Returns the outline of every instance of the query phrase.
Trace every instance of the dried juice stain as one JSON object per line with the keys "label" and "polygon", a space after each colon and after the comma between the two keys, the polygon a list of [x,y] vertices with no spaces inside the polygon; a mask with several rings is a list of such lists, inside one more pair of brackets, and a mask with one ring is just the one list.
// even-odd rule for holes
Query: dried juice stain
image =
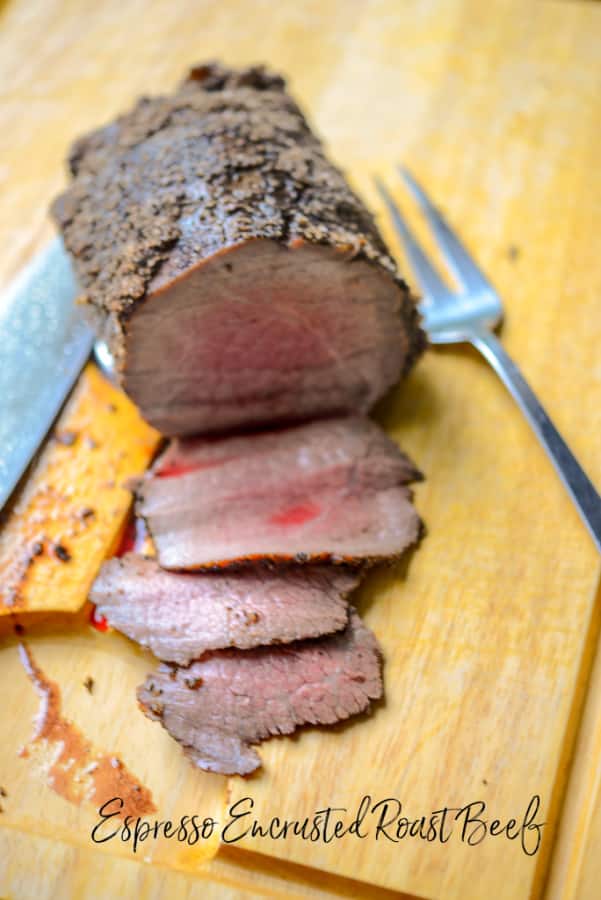
{"label": "dried juice stain", "polygon": [[71,803],[79,805],[83,802],[90,802],[97,808],[114,797],[119,797],[124,801],[119,816],[143,816],[157,811],[151,794],[129,770],[116,755],[99,752],[76,726],[61,714],[61,696],[58,684],[47,678],[35,661],[29,648],[22,642],[19,646],[20,657],[26,672],[40,698],[40,704],[35,731],[28,745],[20,751],[20,755],[26,758],[31,756],[34,748],[41,747],[47,750],[50,761],[47,772],[49,786],[58,794]]}

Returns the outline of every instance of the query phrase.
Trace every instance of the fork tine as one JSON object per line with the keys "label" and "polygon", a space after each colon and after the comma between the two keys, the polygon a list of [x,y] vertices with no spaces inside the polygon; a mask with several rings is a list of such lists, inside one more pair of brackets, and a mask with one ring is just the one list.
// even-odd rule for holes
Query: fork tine
{"label": "fork tine", "polygon": [[471,257],[467,250],[429,198],[425,192],[406,167],[398,166],[398,171],[424,214],[435,235],[446,262],[453,273],[460,281],[466,289],[483,289],[492,290],[492,287]]}
{"label": "fork tine", "polygon": [[451,298],[451,291],[430,263],[421,247],[409,229],[398,206],[395,202],[382,181],[376,176],[374,180],[376,187],[390,214],[397,232],[403,243],[415,276],[424,295],[424,300],[437,302]]}

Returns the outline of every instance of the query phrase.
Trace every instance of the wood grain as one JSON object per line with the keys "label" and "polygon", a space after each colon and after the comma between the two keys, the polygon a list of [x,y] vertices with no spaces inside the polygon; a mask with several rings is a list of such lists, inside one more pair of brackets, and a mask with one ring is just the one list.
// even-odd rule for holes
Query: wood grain
{"label": "wood grain", "polygon": [[[598,849],[601,841],[601,710],[601,645],[598,639],[591,649],[596,652],[589,682],[587,686],[587,696],[579,726],[574,755],[567,785],[566,798],[560,822],[544,900],[594,900],[598,897],[601,871]],[[601,623],[596,622],[598,635]]]}
{"label": "wood grain", "polygon": [[[250,781],[218,779],[194,772],[166,736],[137,712],[132,691],[149,662],[125,640],[75,629],[33,633],[30,642],[51,676],[63,683],[70,716],[104,748],[114,748],[152,789],[161,810],[222,810],[224,804],[250,794],[262,821],[275,814],[301,818],[328,804],[355,808],[363,794],[400,797],[409,817],[485,799],[491,816],[520,818],[532,793],[541,794],[546,844],[536,857],[527,857],[513,841],[492,837],[477,847],[348,839],[325,845],[263,839],[243,842],[248,850],[378,886],[444,900],[520,899],[541,895],[596,635],[598,557],[546,459],[492,372],[470,351],[433,352],[379,411],[379,418],[428,474],[416,497],[429,534],[408,566],[374,574],[361,593],[360,606],[385,647],[387,701],[372,716],[327,733],[314,729],[264,746],[265,772]],[[369,176],[378,170],[397,191],[392,165],[401,158],[413,167],[454,222],[504,297],[507,309],[503,338],[592,477],[601,483],[600,274],[592,236],[599,232],[601,191],[597,152],[601,8],[586,3],[444,0],[400,4],[387,0],[301,0],[294,4],[205,2],[25,0],[6,5],[0,17],[0,83],[2,87],[0,172],[4,179],[0,278],[12,275],[47,235],[46,205],[62,184],[62,161],[70,138],[117,113],[138,93],[170,89],[189,63],[218,56],[233,64],[265,60],[289,73],[293,89],[369,204],[382,213]],[[105,867],[87,841],[90,812],[68,809],[14,754],[28,734],[35,700],[10,641],[0,654],[0,702],[12,736],[0,749],[0,780],[11,777],[5,823],[32,836],[12,843],[16,861],[0,889],[22,899],[37,891],[17,867],[35,841],[38,866],[63,867],[82,897],[93,872],[107,895],[156,897],[157,885],[169,885],[169,897],[192,896],[189,878],[164,869],[220,865],[182,858],[170,845],[160,848],[152,870],[122,858]],[[91,664],[106,677],[97,709],[91,710],[80,684]],[[230,859],[241,895],[252,896],[252,867],[243,868]],[[584,863],[581,883],[594,884],[594,863]],[[419,233],[421,224],[400,189]],[[277,896],[273,882],[260,890]]]}
{"label": "wood grain", "polygon": [[253,854],[238,853],[232,856],[224,853],[193,873],[177,872],[161,866],[145,864],[139,860],[109,857],[103,852],[10,829],[0,829],[0,877],[10,899],[34,897],[38,900],[54,900],[65,897],[80,900],[111,900],[116,897],[142,897],[146,900],[176,897],[182,900],[239,900],[243,898],[291,898],[295,900],[322,900],[329,898],[349,898],[353,900],[418,900],[406,894],[379,888],[351,879],[340,878],[301,866],[294,866]]}

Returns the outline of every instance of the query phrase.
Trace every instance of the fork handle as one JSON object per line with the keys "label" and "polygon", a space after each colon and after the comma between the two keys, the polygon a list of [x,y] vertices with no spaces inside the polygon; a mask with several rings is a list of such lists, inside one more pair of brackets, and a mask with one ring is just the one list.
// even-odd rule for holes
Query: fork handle
{"label": "fork handle", "polygon": [[560,477],[572,498],[598,549],[601,553],[601,498],[592,483],[563,439],[518,368],[493,333],[487,330],[479,330],[470,337],[470,341],[482,354],[495,370],[519,405],[554,465]]}

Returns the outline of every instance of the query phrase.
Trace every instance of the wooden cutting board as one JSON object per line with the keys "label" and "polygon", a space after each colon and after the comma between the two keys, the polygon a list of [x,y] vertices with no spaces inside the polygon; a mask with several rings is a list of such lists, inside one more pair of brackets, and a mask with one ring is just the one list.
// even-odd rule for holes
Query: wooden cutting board
{"label": "wooden cutting board", "polygon": [[[375,801],[398,797],[410,820],[440,809],[485,800],[489,818],[521,819],[532,795],[540,795],[544,841],[538,855],[526,856],[517,840],[492,837],[469,847],[454,834],[448,843],[348,837],[326,844],[292,840],[247,839],[224,850],[216,840],[188,850],[166,840],[133,856],[128,845],[90,843],[93,808],[73,806],[49,789],[36,766],[16,754],[29,737],[38,700],[20,662],[14,637],[7,637],[0,649],[0,782],[9,794],[0,803],[0,895],[17,898],[82,897],[399,896],[398,892],[446,900],[540,897],[547,875],[599,625],[599,558],[546,459],[493,373],[468,349],[433,352],[378,411],[378,418],[428,473],[416,496],[429,533],[418,552],[402,566],[373,575],[361,590],[360,607],[385,648],[386,701],[372,716],[329,731],[310,730],[263,746],[264,771],[249,781],[194,773],[165,734],[136,710],[134,688],[150,665],[149,657],[115,634],[99,634],[80,619],[33,628],[29,642],[42,668],[63,690],[64,711],[101,749],[118,754],[152,792],[161,818],[196,812],[220,818],[234,801],[251,796],[258,820],[303,818],[328,805],[354,810],[365,793]],[[10,1],[0,9],[0,107],[2,199],[0,278],[8,280],[47,238],[46,205],[60,187],[65,150],[72,137],[116,114],[138,94],[170,89],[190,63],[219,56],[232,63],[265,61],[288,72],[292,88],[370,206],[382,214],[370,177],[377,171],[396,189],[393,164],[401,159],[413,167],[465,238],[505,299],[507,315],[503,338],[594,480],[601,484],[601,281],[594,238],[601,224],[601,190],[598,157],[601,8],[591,3],[452,0],[401,4],[392,0],[300,0],[293,4],[111,0],[94,6],[68,0]],[[574,895],[593,899],[596,880],[587,868]],[[82,685],[91,673],[98,685],[92,696]]]}

